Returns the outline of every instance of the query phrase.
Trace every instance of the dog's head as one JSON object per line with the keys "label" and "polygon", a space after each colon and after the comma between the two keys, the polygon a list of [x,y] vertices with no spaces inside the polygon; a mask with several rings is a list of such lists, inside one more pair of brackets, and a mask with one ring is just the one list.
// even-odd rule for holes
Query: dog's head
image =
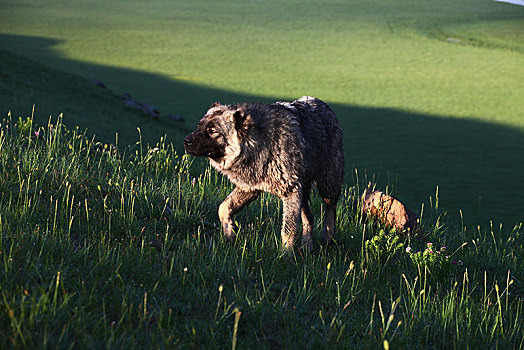
{"label": "dog's head", "polygon": [[252,122],[251,117],[246,111],[239,107],[235,107],[221,104],[216,101],[208,110],[199,123],[196,130],[184,138],[184,145],[187,153],[196,156],[205,156],[210,158],[215,161],[219,161],[225,157],[235,157],[240,151],[240,143],[245,136]]}

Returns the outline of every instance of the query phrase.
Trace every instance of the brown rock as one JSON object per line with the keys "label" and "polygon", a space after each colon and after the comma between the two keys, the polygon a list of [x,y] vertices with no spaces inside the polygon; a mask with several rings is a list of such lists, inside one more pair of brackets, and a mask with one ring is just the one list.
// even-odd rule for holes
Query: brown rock
{"label": "brown rock", "polygon": [[360,201],[360,208],[362,215],[373,217],[381,221],[388,227],[395,227],[398,231],[408,233],[417,232],[420,228],[418,216],[395,197],[387,195],[384,192],[367,188]]}

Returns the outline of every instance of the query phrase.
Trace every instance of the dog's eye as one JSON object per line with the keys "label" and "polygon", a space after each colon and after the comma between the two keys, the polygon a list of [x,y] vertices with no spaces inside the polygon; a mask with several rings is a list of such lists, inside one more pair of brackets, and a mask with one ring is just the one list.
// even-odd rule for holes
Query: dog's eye
{"label": "dog's eye", "polygon": [[208,133],[211,134],[216,134],[218,131],[214,128],[212,127],[208,129]]}

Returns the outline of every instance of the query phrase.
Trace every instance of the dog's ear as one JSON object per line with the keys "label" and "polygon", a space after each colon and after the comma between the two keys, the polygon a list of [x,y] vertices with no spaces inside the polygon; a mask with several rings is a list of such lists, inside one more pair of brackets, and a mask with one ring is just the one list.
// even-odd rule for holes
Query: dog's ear
{"label": "dog's ear", "polygon": [[239,133],[245,135],[253,123],[251,115],[246,113],[240,109],[235,110],[232,115],[231,113],[231,121],[234,122],[235,128]]}
{"label": "dog's ear", "polygon": [[221,103],[217,101],[218,102],[215,102],[211,105],[209,109],[220,106],[222,106],[222,105]]}

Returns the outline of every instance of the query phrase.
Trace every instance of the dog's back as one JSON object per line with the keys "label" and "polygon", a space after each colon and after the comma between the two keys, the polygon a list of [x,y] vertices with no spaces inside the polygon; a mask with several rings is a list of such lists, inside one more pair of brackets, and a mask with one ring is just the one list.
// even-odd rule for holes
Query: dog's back
{"label": "dog's back", "polygon": [[[304,138],[305,144],[304,154],[305,178],[317,182],[317,186],[326,187],[328,182],[333,182],[333,188],[341,188],[343,181],[344,164],[343,143],[343,136],[342,129],[334,113],[328,105],[315,97],[305,96],[293,102],[277,102],[277,104],[286,108],[293,115],[297,118],[300,126],[300,130]],[[337,197],[340,191],[333,189],[328,193]]]}

